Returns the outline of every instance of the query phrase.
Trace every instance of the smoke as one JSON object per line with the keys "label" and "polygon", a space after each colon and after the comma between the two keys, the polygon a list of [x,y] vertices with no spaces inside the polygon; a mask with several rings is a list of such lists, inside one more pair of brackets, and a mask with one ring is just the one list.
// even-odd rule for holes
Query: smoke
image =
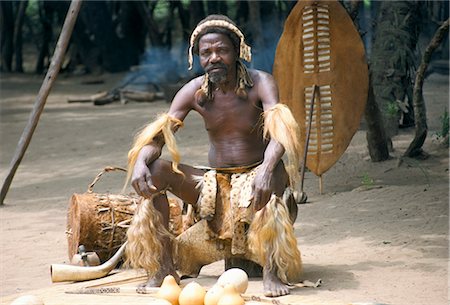
{"label": "smoke", "polygon": [[263,17],[261,30],[262,40],[263,45],[259,46],[252,46],[252,61],[249,65],[250,68],[264,71],[271,74],[275,57],[276,49],[283,30],[282,25],[282,21],[278,20],[274,15],[269,15],[267,19]]}
{"label": "smoke", "polygon": [[[163,91],[163,87],[171,84],[184,83],[193,78],[204,73],[204,69],[200,67],[198,56],[194,55],[194,62],[192,70],[188,70],[188,41],[175,41],[169,51],[169,48],[149,46],[145,52],[141,57],[139,65],[132,68],[130,72],[122,82],[131,84],[144,77],[146,81],[152,84],[159,91]],[[274,20],[276,17],[272,15],[263,19],[261,32],[263,45],[259,46],[252,46],[252,63],[243,62],[250,68],[256,69],[271,73],[277,45],[282,32],[282,21]],[[251,35],[246,35],[250,44],[252,43]]]}

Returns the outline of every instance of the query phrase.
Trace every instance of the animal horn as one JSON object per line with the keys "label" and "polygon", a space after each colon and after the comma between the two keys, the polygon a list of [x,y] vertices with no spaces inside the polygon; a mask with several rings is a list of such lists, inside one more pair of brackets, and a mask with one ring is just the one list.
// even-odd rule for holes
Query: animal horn
{"label": "animal horn", "polygon": [[118,263],[124,252],[127,242],[125,242],[119,249],[114,256],[104,263],[102,265],[90,267],[77,266],[64,264],[52,264],[50,268],[52,282],[77,281],[84,281],[88,280],[97,279],[105,276],[112,270],[113,270]]}

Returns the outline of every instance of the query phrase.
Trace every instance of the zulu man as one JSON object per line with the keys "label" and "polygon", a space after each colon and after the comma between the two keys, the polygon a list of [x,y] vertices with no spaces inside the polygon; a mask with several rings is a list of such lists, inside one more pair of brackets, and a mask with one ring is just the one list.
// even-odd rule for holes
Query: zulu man
{"label": "zulu man", "polygon": [[[296,217],[295,187],[298,181],[299,128],[288,107],[279,103],[277,86],[272,76],[265,72],[246,68],[241,60],[251,61],[251,48],[246,44],[244,35],[228,17],[221,15],[210,15],[199,23],[190,37],[189,64],[192,69],[193,54],[197,54],[205,74],[193,79],[183,86],[175,96],[167,113],[163,114],[137,134],[133,146],[128,155],[130,180],[137,193],[147,199],[141,203],[128,232],[127,259],[132,267],[145,268],[149,277],[146,286],[159,286],[166,275],[171,274],[179,281],[179,275],[197,276],[202,266],[225,258],[236,257],[255,262],[263,267],[264,295],[269,296],[281,296],[289,293],[288,284],[299,280],[301,269],[301,260],[292,224]],[[183,125],[183,121],[191,110],[198,112],[203,119],[209,138],[208,168],[198,168],[179,163],[180,159],[173,134]],[[169,210],[167,191],[192,205],[200,220],[176,238],[168,234]],[[165,144],[172,157],[171,161],[160,159],[161,151]],[[286,153],[288,161],[285,167],[281,157]]]}

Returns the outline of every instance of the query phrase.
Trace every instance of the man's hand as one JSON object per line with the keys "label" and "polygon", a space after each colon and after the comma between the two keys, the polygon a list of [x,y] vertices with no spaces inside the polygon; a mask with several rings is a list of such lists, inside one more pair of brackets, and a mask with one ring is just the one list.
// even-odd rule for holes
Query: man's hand
{"label": "man's hand", "polygon": [[156,160],[161,154],[161,144],[152,143],[154,145],[148,145],[143,147],[140,152],[136,161],[131,178],[131,184],[137,193],[139,195],[145,198],[149,198],[159,190],[154,186],[149,168],[147,164],[150,164]]}
{"label": "man's hand", "polygon": [[153,184],[150,171],[147,165],[143,162],[136,162],[133,172],[131,180],[131,184],[137,193],[139,195],[145,198],[150,198],[153,194],[157,193],[157,188]]}
{"label": "man's hand", "polygon": [[272,181],[273,173],[261,166],[257,171],[253,184],[253,199],[255,210],[258,211],[262,209],[269,201],[271,196],[274,191],[272,187]]}

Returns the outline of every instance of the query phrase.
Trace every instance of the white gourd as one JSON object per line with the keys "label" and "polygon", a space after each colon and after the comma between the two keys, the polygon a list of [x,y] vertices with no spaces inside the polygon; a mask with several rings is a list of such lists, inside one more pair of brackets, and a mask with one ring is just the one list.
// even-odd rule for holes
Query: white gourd
{"label": "white gourd", "polygon": [[231,268],[223,273],[219,278],[217,282],[217,284],[218,284],[224,287],[228,284],[232,284],[235,288],[238,293],[245,293],[248,287],[248,277],[247,273],[243,270],[238,268]]}

